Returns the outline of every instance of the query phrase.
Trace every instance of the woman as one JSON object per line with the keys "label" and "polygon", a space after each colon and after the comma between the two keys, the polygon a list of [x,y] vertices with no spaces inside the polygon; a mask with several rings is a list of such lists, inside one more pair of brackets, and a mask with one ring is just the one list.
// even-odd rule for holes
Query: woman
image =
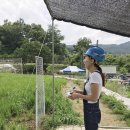
{"label": "woman", "polygon": [[83,108],[84,114],[84,118],[85,130],[98,130],[98,123],[100,123],[101,118],[101,114],[99,106],[99,99],[101,92],[102,86],[105,86],[104,82],[104,76],[102,72],[102,69],[99,67],[98,62],[100,62],[104,61],[105,57],[105,54],[103,49],[99,47],[91,47],[86,51],[84,61],[85,67],[90,73],[89,77],[87,81],[84,86],[84,90],[82,91],[78,91],[76,90],[71,94],[70,99],[72,99],[73,100],[78,98],[83,99],[83,104],[84,110]]}

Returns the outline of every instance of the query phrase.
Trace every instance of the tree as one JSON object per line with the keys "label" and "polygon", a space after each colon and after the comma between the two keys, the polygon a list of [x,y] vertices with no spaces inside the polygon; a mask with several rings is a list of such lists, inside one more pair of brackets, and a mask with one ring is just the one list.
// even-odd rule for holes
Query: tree
{"label": "tree", "polygon": [[104,63],[102,64],[109,65],[113,65],[117,64],[117,56],[110,54],[106,54]]}
{"label": "tree", "polygon": [[81,54],[88,49],[91,43],[91,40],[85,37],[81,38],[80,38],[77,43],[78,44],[74,45],[75,52],[76,51],[81,53]]}
{"label": "tree", "polygon": [[7,20],[5,20],[3,26],[0,26],[0,45],[1,53],[3,53],[10,54],[14,52],[16,48],[20,48],[20,47],[25,39],[29,41],[31,40],[32,41],[38,41],[42,43],[43,43],[44,37],[45,37],[45,33],[44,29],[42,29],[41,25],[31,24],[32,25],[25,24],[23,19],[19,19],[19,20],[13,23],[12,23]]}
{"label": "tree", "polygon": [[[14,54],[15,54],[16,57],[21,57],[23,59],[23,63],[34,63],[35,61],[35,56],[39,56],[38,55],[41,48],[41,43],[37,41],[33,41],[31,42],[27,42],[23,43],[21,47],[16,49]],[[46,45],[42,45],[42,48],[40,56],[43,57],[44,63],[51,63],[51,51]]]}
{"label": "tree", "polygon": [[7,53],[5,54],[9,54],[13,53],[13,52],[16,48],[21,46],[21,45],[20,41],[24,38],[23,37],[21,33],[21,23],[19,21],[12,24],[12,23],[7,20],[6,21],[5,19],[4,24],[3,26],[0,26],[0,37],[1,49],[1,53],[3,54]]}
{"label": "tree", "polygon": [[[42,43],[43,43],[46,33],[42,27],[40,26],[42,25],[37,25],[33,23],[32,25],[31,23],[30,29],[29,29],[27,35],[25,36],[29,39],[31,39],[31,41],[38,41]],[[26,26],[28,25],[25,25],[25,29],[28,28]],[[27,30],[24,31],[26,31],[27,33]]]}
{"label": "tree", "polygon": [[128,72],[126,68],[124,67],[120,67],[120,73],[125,74]]}
{"label": "tree", "polygon": [[[19,19],[19,20],[13,23],[12,23],[7,20],[6,19],[4,23],[1,27],[0,25],[0,51],[3,56],[6,54],[9,55],[13,55],[14,52],[16,57],[17,56],[22,57],[24,62],[34,62],[34,54],[37,54],[38,50],[34,50],[34,48],[40,50],[39,46],[41,46],[41,44],[44,44],[43,47],[44,45],[43,49],[45,48],[47,49],[43,51],[47,53],[46,50],[48,51],[49,55],[43,58],[47,59],[43,61],[49,62],[51,61],[49,58],[51,50],[52,50],[52,28],[53,27],[49,26],[47,32],[39,25],[34,24],[34,23],[30,25],[25,23],[23,19]],[[55,59],[56,63],[64,63],[64,59],[68,56],[68,54],[66,46],[63,42],[64,38],[64,36],[62,36],[60,30],[59,31],[55,25],[54,30],[54,35],[55,53]],[[38,43],[37,44],[37,45],[34,44]],[[33,53],[30,53],[31,52]]]}
{"label": "tree", "polygon": [[[58,63],[63,63],[63,62],[67,55],[68,54],[67,51],[66,45],[63,43],[61,42],[64,40],[64,36],[61,35],[61,31],[57,29],[57,26],[54,26],[54,44],[55,48],[54,46],[55,58],[55,62]],[[45,43],[51,50],[52,48],[52,26],[48,26],[47,34],[46,35]]]}
{"label": "tree", "polygon": [[130,63],[127,62],[124,67],[125,67],[128,73],[130,73]]}
{"label": "tree", "polygon": [[77,62],[78,65],[80,62],[80,67],[83,68],[83,56],[86,50],[90,47],[91,41],[91,40],[85,37],[82,38],[80,38],[77,43],[78,44],[74,45],[74,50],[76,54],[77,52],[77,57],[76,55],[75,59]]}

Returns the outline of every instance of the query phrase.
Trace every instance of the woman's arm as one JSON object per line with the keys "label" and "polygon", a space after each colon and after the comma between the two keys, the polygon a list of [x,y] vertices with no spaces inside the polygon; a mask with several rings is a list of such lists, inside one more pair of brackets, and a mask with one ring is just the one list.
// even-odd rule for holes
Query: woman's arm
{"label": "woman's arm", "polygon": [[83,95],[83,92],[82,94],[80,93],[72,93],[71,97],[69,98],[74,99],[75,99],[79,98],[91,101],[97,101],[98,97],[99,88],[98,84],[94,83],[91,83],[91,95]]}
{"label": "woman's arm", "polygon": [[74,89],[74,93],[84,94],[83,93],[83,91],[75,90]]}

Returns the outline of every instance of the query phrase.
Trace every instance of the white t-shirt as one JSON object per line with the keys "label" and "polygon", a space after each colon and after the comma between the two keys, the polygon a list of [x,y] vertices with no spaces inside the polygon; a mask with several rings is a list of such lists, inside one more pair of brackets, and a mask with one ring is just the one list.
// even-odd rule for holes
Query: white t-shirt
{"label": "white t-shirt", "polygon": [[[91,95],[91,88],[90,87],[91,83],[95,83],[98,84],[99,88],[98,97],[98,99],[101,93],[102,87],[102,78],[100,74],[101,73],[96,72],[92,72],[94,73],[91,73],[89,77],[89,81],[86,83],[85,88],[85,89],[87,93],[87,95]],[[95,103],[98,101],[88,101],[88,103]]]}

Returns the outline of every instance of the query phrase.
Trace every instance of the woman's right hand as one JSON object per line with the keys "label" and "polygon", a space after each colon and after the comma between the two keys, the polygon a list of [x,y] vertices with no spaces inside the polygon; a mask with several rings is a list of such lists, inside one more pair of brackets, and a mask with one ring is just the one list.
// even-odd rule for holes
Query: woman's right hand
{"label": "woman's right hand", "polygon": [[83,94],[83,91],[81,91],[74,89],[73,92],[81,94]]}
{"label": "woman's right hand", "polygon": [[74,89],[73,92],[78,93],[78,91]]}

